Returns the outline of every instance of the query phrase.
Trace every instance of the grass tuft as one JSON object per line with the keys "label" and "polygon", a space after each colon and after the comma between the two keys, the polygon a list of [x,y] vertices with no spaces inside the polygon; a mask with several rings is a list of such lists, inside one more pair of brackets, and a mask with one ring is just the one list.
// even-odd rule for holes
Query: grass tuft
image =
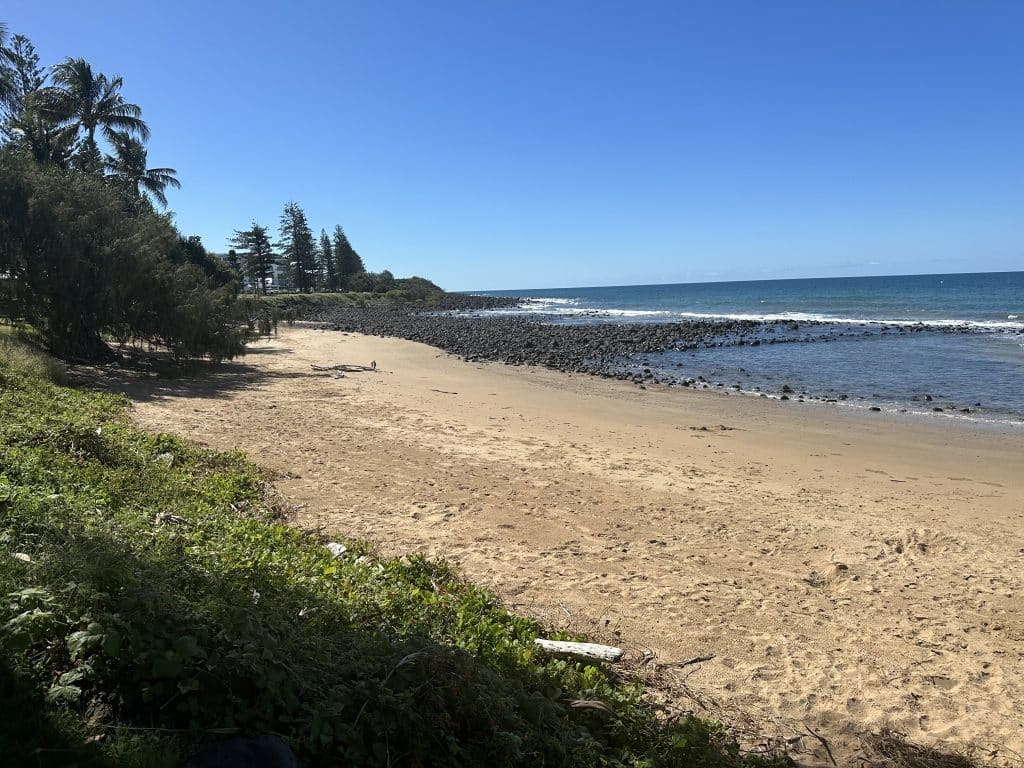
{"label": "grass tuft", "polygon": [[65,368],[62,363],[42,350],[34,343],[29,333],[6,326],[0,326],[0,367],[29,381],[34,380],[61,384],[65,379]]}

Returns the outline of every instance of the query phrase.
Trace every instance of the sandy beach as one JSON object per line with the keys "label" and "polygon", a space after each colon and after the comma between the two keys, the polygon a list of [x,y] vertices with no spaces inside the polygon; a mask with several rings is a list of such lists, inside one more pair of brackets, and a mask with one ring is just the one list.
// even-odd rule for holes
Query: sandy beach
{"label": "sandy beach", "polygon": [[[149,429],[175,432],[220,449],[239,448],[280,476],[277,486],[295,508],[294,524],[377,542],[382,554],[427,553],[455,561],[471,579],[491,586],[515,609],[622,644],[635,653],[652,652],[660,664],[714,656],[685,668],[687,686],[726,718],[731,710],[748,713],[779,732],[808,725],[830,740],[839,760],[854,754],[858,733],[887,724],[923,742],[974,743],[1024,750],[1024,431],[935,417],[915,419],[849,408],[628,384],[536,368],[469,363],[415,342],[295,327],[251,346],[250,355],[211,374],[188,379],[125,383],[138,421]],[[371,364],[378,369],[337,378],[310,365]]]}

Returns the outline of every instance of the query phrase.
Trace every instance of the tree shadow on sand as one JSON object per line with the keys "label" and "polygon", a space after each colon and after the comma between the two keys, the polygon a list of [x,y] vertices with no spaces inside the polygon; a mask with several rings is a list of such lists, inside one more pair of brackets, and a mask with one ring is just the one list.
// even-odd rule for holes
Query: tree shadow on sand
{"label": "tree shadow on sand", "polygon": [[[236,392],[252,388],[272,380],[309,378],[322,375],[314,372],[282,371],[271,371],[240,361],[215,362],[193,361],[187,367],[173,364],[169,357],[148,353],[144,358],[129,358],[122,365],[78,366],[69,371],[70,383],[101,391],[123,394],[136,402],[154,402],[170,398],[197,396],[203,398],[224,398]],[[247,357],[264,357],[291,353],[291,348],[255,348],[247,352]]]}

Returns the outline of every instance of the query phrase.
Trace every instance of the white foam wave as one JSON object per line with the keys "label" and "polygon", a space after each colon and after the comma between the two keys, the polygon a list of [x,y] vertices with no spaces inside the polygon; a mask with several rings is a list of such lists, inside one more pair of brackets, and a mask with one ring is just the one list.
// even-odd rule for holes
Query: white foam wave
{"label": "white foam wave", "polygon": [[653,316],[665,316],[670,313],[653,310],[628,310],[611,309],[607,310],[599,310],[602,312],[612,316],[634,317]]}
{"label": "white foam wave", "polygon": [[549,305],[557,306],[562,305],[575,305],[579,303],[579,299],[567,297],[532,297],[527,300],[527,306],[533,306],[538,305],[542,306]]}
{"label": "white foam wave", "polygon": [[888,318],[874,318],[801,312],[755,313],[733,312],[701,312],[606,308],[581,305],[579,298],[551,297],[531,298],[519,308],[488,310],[486,314],[519,314],[528,313],[561,316],[641,318],[731,320],[761,322],[814,322],[838,324],[909,327],[920,325],[943,328],[962,327],[989,331],[1024,332],[1024,322],[1016,321],[1019,315],[1007,315],[1007,321],[944,318],[928,319]]}
{"label": "white foam wave", "polygon": [[677,312],[677,316],[698,319],[719,319],[748,320],[762,322],[789,321],[798,322],[817,322],[841,324],[884,325],[890,326],[909,327],[920,325],[935,327],[966,327],[990,330],[1017,331],[1024,331],[1024,323],[957,319],[935,319],[917,320],[894,318],[873,318],[851,317],[799,312],[767,313],[711,313]]}
{"label": "white foam wave", "polygon": [[503,308],[488,310],[488,314],[541,314],[548,315],[589,317],[670,317],[673,313],[664,312],[655,310],[636,310],[614,309],[574,306],[566,306],[568,302],[578,300],[558,300],[558,304],[548,305],[546,299],[539,302],[532,300],[528,303],[513,309]]}

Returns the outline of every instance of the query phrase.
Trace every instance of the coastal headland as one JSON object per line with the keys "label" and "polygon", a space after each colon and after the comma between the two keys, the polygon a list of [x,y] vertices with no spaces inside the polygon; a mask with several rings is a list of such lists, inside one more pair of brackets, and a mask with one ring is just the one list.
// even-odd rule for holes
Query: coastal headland
{"label": "coastal headland", "polygon": [[[630,383],[553,370],[467,361],[414,341],[321,329],[311,324],[252,345],[246,359],[193,378],[126,382],[138,421],[147,428],[178,433],[219,449],[240,448],[278,476],[277,486],[293,506],[295,525],[373,541],[388,555],[419,551],[453,560],[473,579],[492,585],[513,608],[644,652],[665,666],[710,657],[681,668],[693,710],[722,714],[740,712],[781,733],[810,728],[829,739],[838,757],[855,753],[858,734],[887,725],[923,742],[968,743],[1024,751],[1024,430],[946,419],[911,418],[824,405]],[[371,366],[377,369],[338,376],[332,365]]]}

